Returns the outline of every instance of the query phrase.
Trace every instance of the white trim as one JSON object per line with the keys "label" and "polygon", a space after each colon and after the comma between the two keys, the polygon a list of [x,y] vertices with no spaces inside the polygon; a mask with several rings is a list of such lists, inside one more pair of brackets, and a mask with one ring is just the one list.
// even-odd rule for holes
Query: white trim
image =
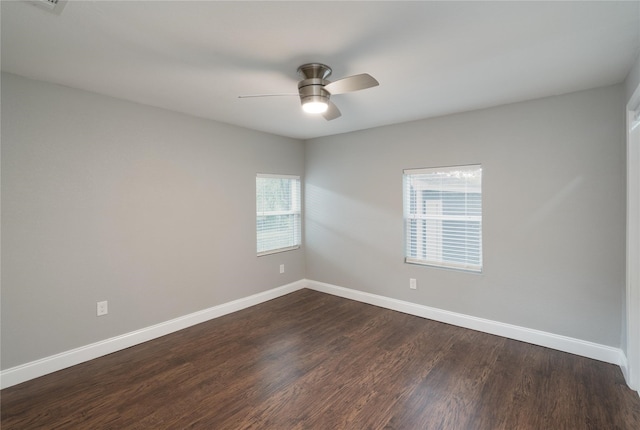
{"label": "white trim", "polygon": [[297,281],[289,284],[219,305],[138,330],[41,359],[4,370],[0,372],[0,388],[2,389],[69,367],[166,335],[200,323],[232,313],[279,297],[304,288],[304,281]]}
{"label": "white trim", "polygon": [[621,366],[626,363],[626,357],[621,349],[565,336],[471,316],[386,297],[310,280],[306,280],[306,288],[409,314],[491,334],[550,348]]}
{"label": "white trim", "polygon": [[273,254],[290,251],[295,250],[300,248],[300,245],[289,246],[291,247],[278,248],[260,252],[257,253],[257,257],[260,257]]}
{"label": "white trim", "polygon": [[564,336],[448,311],[328,284],[307,279],[303,279],[286,285],[180,317],[145,328],[7,369],[0,372],[0,388],[2,389],[130,347],[183,329],[216,318],[262,303],[305,288],[425,318],[558,350],[618,365],[627,379],[628,365],[626,356],[620,349]]}
{"label": "white trim", "polygon": [[479,265],[463,264],[433,260],[425,260],[405,257],[405,263],[439,268],[445,269],[449,269],[463,271],[473,273],[482,273],[482,264]]}
{"label": "white trim", "polygon": [[462,165],[450,166],[434,167],[416,168],[404,169],[403,172],[406,175],[420,174],[427,173],[446,173],[463,171],[467,171],[482,170],[482,164],[471,164],[469,165]]}
{"label": "white trim", "polygon": [[257,216],[262,217],[271,216],[292,215],[301,215],[301,211],[299,210],[280,210],[278,211],[257,211]]}
{"label": "white trim", "polygon": [[275,174],[269,174],[257,173],[256,176],[258,178],[265,178],[286,179],[300,179],[300,176],[298,175]]}
{"label": "white trim", "polygon": [[630,388],[637,390],[640,396],[640,259],[640,203],[640,131],[634,124],[634,119],[640,106],[640,84],[635,90],[627,105],[627,131],[626,138],[627,160],[626,179],[627,183],[626,236],[626,356],[628,360],[625,371],[625,379]]}
{"label": "white trim", "polygon": [[623,351],[621,359],[621,363],[619,365],[623,374],[623,376],[626,382],[628,380],[629,376],[628,371],[629,373],[627,356],[626,356]]}

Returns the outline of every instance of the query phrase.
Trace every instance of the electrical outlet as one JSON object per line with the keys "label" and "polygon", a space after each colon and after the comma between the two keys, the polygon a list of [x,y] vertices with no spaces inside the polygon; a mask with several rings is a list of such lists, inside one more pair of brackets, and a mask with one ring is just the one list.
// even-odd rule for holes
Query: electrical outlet
{"label": "electrical outlet", "polygon": [[417,289],[417,282],[415,278],[410,278],[409,288],[414,290]]}
{"label": "electrical outlet", "polygon": [[280,274],[284,273],[285,271],[285,269],[284,264],[280,264]]}
{"label": "electrical outlet", "polygon": [[102,302],[97,302],[97,316],[101,316],[109,314],[108,313],[108,302],[106,301],[100,301]]}

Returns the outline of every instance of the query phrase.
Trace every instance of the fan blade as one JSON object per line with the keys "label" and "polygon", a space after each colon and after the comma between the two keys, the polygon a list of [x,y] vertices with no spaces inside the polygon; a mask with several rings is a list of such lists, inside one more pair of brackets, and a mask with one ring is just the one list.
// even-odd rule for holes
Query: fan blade
{"label": "fan blade", "polygon": [[297,93],[277,93],[273,94],[264,94],[244,95],[239,95],[238,98],[249,98],[264,97],[268,97],[289,96],[299,96],[299,94]]}
{"label": "fan blade", "polygon": [[323,117],[328,121],[338,118],[342,115],[340,111],[334,103],[329,100],[328,103],[328,110],[323,113]]}
{"label": "fan blade", "polygon": [[324,89],[332,95],[356,91],[365,89],[379,85],[379,82],[369,74],[364,73],[343,78],[330,83],[324,86]]}

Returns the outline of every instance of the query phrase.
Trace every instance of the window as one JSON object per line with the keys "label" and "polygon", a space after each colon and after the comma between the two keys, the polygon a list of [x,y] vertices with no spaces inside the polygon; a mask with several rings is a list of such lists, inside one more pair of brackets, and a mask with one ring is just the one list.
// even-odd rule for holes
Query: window
{"label": "window", "polygon": [[403,184],[405,239],[405,262],[419,264],[481,272],[482,268],[482,196],[481,183],[482,169],[480,165],[416,169],[405,170]]}
{"label": "window", "polygon": [[256,179],[256,204],[257,256],[295,249],[301,245],[301,209],[300,180],[299,176],[257,174]]}

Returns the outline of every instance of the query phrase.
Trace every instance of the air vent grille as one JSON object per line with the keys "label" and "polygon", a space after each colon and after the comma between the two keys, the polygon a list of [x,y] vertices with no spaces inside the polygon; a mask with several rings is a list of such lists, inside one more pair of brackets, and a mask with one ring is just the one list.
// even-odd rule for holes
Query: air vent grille
{"label": "air vent grille", "polygon": [[30,3],[38,7],[59,15],[66,4],[68,0],[31,0]]}

